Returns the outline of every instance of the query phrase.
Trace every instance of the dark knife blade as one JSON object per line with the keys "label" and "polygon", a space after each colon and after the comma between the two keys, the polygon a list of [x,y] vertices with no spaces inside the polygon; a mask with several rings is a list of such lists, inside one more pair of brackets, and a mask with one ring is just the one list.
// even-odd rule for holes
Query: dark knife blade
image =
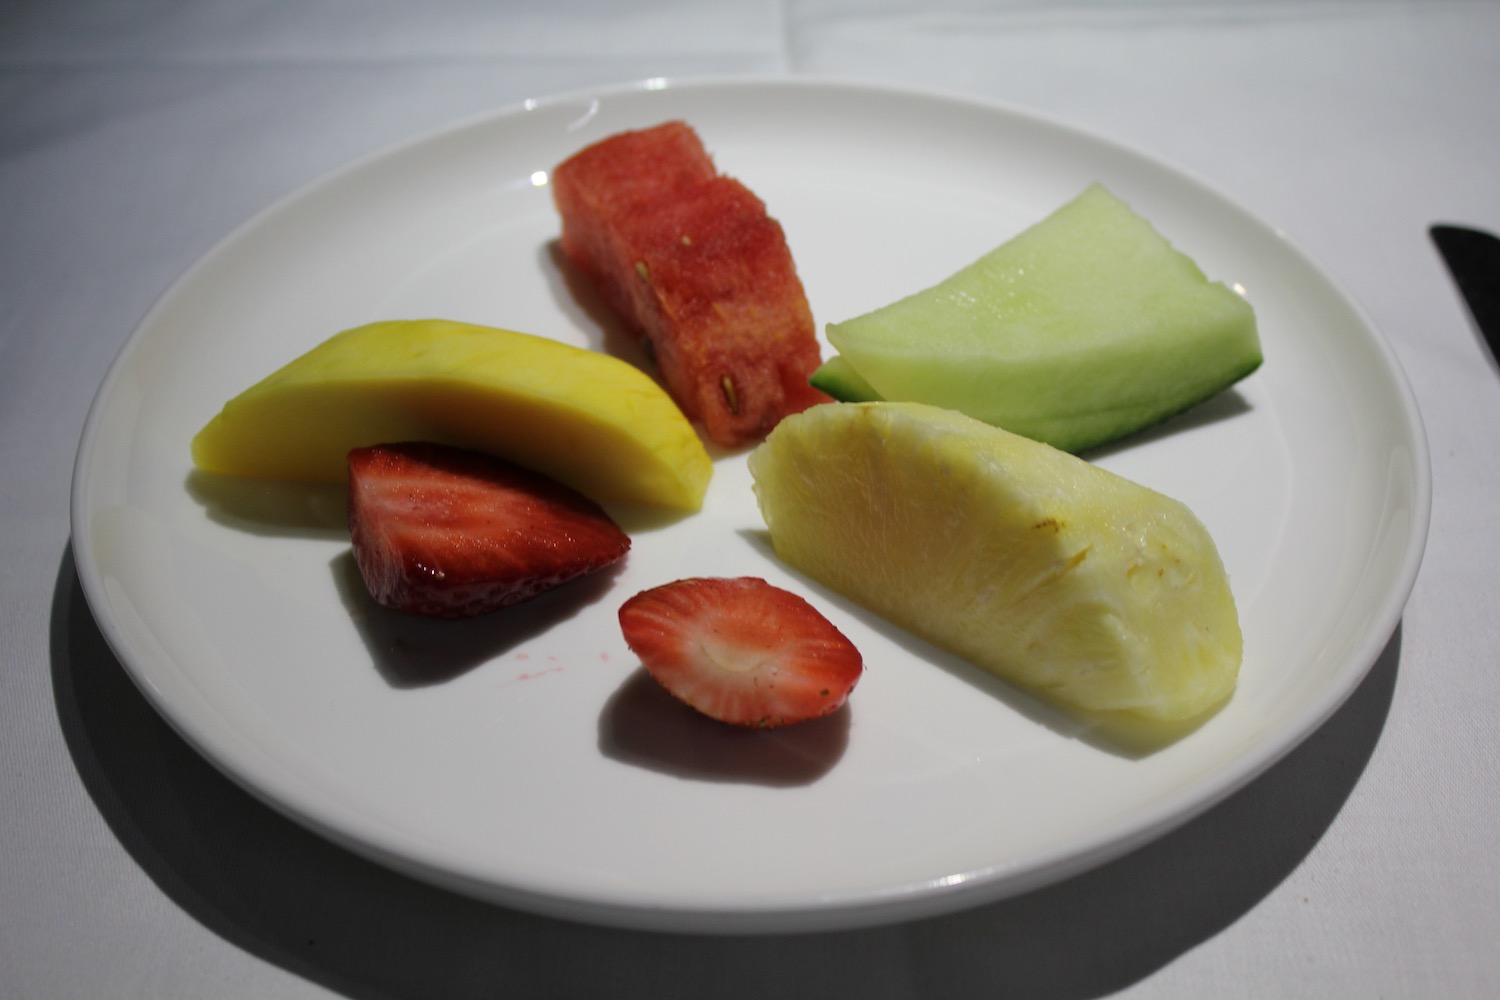
{"label": "dark knife blade", "polygon": [[1480,332],[1488,344],[1493,359],[1500,365],[1500,238],[1485,231],[1449,224],[1437,224],[1430,227],[1430,235],[1443,258]]}

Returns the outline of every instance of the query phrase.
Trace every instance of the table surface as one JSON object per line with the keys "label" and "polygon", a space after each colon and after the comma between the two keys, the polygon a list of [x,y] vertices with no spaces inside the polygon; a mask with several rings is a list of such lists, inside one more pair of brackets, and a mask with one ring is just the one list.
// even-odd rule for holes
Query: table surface
{"label": "table surface", "polygon": [[[0,11],[0,798],[0,994],[10,998],[625,996],[1093,997],[1500,996],[1500,855],[1492,845],[1500,810],[1500,618],[1493,606],[1500,539],[1492,514],[1500,460],[1485,428],[1500,423],[1500,380],[1425,232],[1439,219],[1500,230],[1500,3],[1367,0],[1296,2],[874,0],[759,0],[512,3],[285,0],[167,4],[136,0],[17,0]],[[640,80],[729,75],[838,79],[934,89],[1036,112],[1127,144],[1192,173],[1287,233],[1359,303],[1393,347],[1422,409],[1435,489],[1426,557],[1401,624],[1366,678],[1337,713],[1263,776],[1185,826],[1115,862],[1022,897],[908,924],[798,936],[697,937],[582,926],[474,902],[410,881],[332,846],[251,799],[194,754],[149,707],[110,652],[81,592],[71,550],[67,499],[79,434],[99,381],[145,310],[198,256],[271,201],[360,156],[475,115],[560,91]]]}

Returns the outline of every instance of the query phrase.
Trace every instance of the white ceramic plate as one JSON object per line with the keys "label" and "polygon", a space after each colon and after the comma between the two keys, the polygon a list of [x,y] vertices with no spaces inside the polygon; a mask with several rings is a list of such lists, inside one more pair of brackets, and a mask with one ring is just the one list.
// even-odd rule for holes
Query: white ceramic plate
{"label": "white ceramic plate", "polygon": [[[1319,725],[1361,680],[1395,628],[1420,559],[1431,496],[1424,440],[1412,398],[1386,345],[1324,274],[1279,234],[1212,191],[1153,160],[1074,130],[991,105],[926,94],[809,82],[739,80],[638,86],[538,101],[412,142],[341,171],[251,220],[186,274],[142,321],[102,386],[81,443],[74,484],[72,538],[83,587],[109,643],[153,703],[200,752],[271,805],[350,848],[425,879],[517,907],[607,923],[705,932],[813,929],[909,918],[991,900],[1073,874],[1156,837],[1247,782]],[[558,269],[547,171],[592,139],[675,117],[694,123],[722,169],[746,181],[782,220],[819,323],[846,318],[941,277],[1101,180],[1217,278],[1240,285],[1258,310],[1267,361],[1261,371],[1201,411],[1096,460],[1190,504],[1220,542],[1247,635],[1241,686],[1226,710],[1180,741],[1149,755],[1122,754],[1071,722],[790,573],[769,556],[742,455],[720,457],[704,512],[668,525],[629,523],[636,544],[621,572],[488,620],[458,624],[398,623],[369,607],[351,573],[339,495],[267,484],[227,489],[192,477],[188,439],[229,397],[336,331],[372,320],[436,316],[504,326],[616,351],[621,341]],[[827,721],[774,733],[740,733],[691,717],[651,687],[617,631],[616,606],[636,590],[690,575],[759,575],[808,596],[862,648],[869,669],[845,711]]]}

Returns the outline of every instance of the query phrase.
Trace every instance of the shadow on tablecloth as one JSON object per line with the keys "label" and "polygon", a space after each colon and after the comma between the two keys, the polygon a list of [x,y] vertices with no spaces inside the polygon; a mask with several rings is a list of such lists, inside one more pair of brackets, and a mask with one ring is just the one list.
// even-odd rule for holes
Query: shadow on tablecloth
{"label": "shadow on tablecloth", "polygon": [[1084,998],[1108,995],[1150,976],[1245,915],[1299,865],[1337,815],[1371,756],[1393,698],[1400,652],[1399,628],[1363,683],[1328,722],[1259,779],[1183,827],[1112,863],[1051,887],[952,915],[874,929],[786,936],[712,937],[636,932],[573,924],[473,901],[388,871],[310,833],[244,792],[191,749],[149,705],[111,652],[84,598],[70,550],[62,558],[54,593],[51,638],[53,685],[60,724],[82,780],[118,840],[168,897],[225,940],[269,962],[352,998],[603,997],[826,998]]}

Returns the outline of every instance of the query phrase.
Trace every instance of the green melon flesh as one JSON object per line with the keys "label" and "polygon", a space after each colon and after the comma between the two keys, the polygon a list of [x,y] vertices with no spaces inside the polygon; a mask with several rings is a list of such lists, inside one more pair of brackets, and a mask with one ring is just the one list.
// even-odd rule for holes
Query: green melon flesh
{"label": "green melon flesh", "polygon": [[881,401],[881,396],[854,368],[847,358],[840,355],[834,355],[817,368],[809,380],[812,386],[841,402],[866,402]]}
{"label": "green melon flesh", "polygon": [[838,352],[812,378],[813,384],[841,401],[893,400],[922,402],[952,409],[1075,454],[1126,436],[1209,399],[1255,370],[1263,360],[1253,309],[1241,295],[1206,277],[1192,259],[1177,250],[1123,202],[1097,184],[1037,224],[936,285],[874,311],[827,328],[828,341]]}

